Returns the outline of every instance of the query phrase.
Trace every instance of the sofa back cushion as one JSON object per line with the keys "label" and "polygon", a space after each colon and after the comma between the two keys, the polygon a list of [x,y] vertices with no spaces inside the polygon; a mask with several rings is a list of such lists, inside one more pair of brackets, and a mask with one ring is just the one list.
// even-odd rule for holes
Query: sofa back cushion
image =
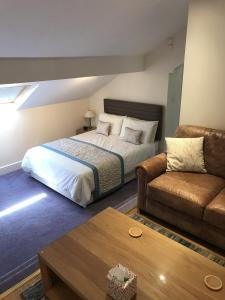
{"label": "sofa back cushion", "polygon": [[177,128],[176,133],[176,137],[180,138],[191,137],[204,137],[204,155],[205,165],[207,172],[213,175],[218,176],[225,178],[225,131],[213,129],[197,126],[186,125],[182,125]]}

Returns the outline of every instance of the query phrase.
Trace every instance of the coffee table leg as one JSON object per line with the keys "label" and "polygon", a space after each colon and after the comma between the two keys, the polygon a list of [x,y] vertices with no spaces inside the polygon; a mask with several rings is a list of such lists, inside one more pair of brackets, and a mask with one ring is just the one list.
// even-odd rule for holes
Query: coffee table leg
{"label": "coffee table leg", "polygon": [[51,275],[52,272],[51,271],[46,264],[43,259],[39,256],[39,264],[41,273],[41,277],[44,290],[45,295],[49,289],[50,290],[53,286],[53,281]]}

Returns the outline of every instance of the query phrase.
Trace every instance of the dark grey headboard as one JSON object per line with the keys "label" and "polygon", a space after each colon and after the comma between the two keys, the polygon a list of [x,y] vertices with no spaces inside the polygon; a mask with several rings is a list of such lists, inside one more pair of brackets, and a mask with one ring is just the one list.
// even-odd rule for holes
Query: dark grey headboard
{"label": "dark grey headboard", "polygon": [[163,106],[162,105],[158,105],[145,103],[126,101],[110,99],[104,99],[104,112],[119,115],[123,115],[140,119],[148,121],[159,121],[158,127],[156,135],[156,139],[157,141],[161,139],[162,135]]}

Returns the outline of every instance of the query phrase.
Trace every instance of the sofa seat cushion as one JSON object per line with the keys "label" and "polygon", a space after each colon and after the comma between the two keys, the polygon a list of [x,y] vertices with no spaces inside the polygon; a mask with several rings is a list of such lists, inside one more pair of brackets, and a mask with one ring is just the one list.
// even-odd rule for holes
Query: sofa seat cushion
{"label": "sofa seat cushion", "polygon": [[203,218],[205,222],[223,230],[225,230],[225,187],[214,199],[206,208],[204,213],[204,217]]}
{"label": "sofa seat cushion", "polygon": [[151,199],[176,210],[198,219],[202,219],[204,209],[212,200],[225,186],[225,179],[208,174],[204,174],[181,172],[167,172],[148,183],[148,197]]}

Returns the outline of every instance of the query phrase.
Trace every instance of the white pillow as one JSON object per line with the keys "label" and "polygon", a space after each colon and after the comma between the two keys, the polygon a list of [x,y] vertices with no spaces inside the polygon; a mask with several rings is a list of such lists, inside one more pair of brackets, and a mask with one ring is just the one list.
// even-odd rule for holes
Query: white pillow
{"label": "white pillow", "polygon": [[126,117],[123,121],[120,137],[124,137],[125,133],[125,128],[128,127],[134,130],[141,130],[143,133],[141,139],[141,143],[149,143],[154,142],[158,124],[158,121],[146,121],[132,118]]}
{"label": "white pillow", "polygon": [[111,126],[110,134],[114,135],[118,135],[119,137],[121,130],[122,124],[125,117],[126,116],[121,116],[110,114],[105,113],[101,113],[99,116],[99,121],[105,122],[109,122]]}

